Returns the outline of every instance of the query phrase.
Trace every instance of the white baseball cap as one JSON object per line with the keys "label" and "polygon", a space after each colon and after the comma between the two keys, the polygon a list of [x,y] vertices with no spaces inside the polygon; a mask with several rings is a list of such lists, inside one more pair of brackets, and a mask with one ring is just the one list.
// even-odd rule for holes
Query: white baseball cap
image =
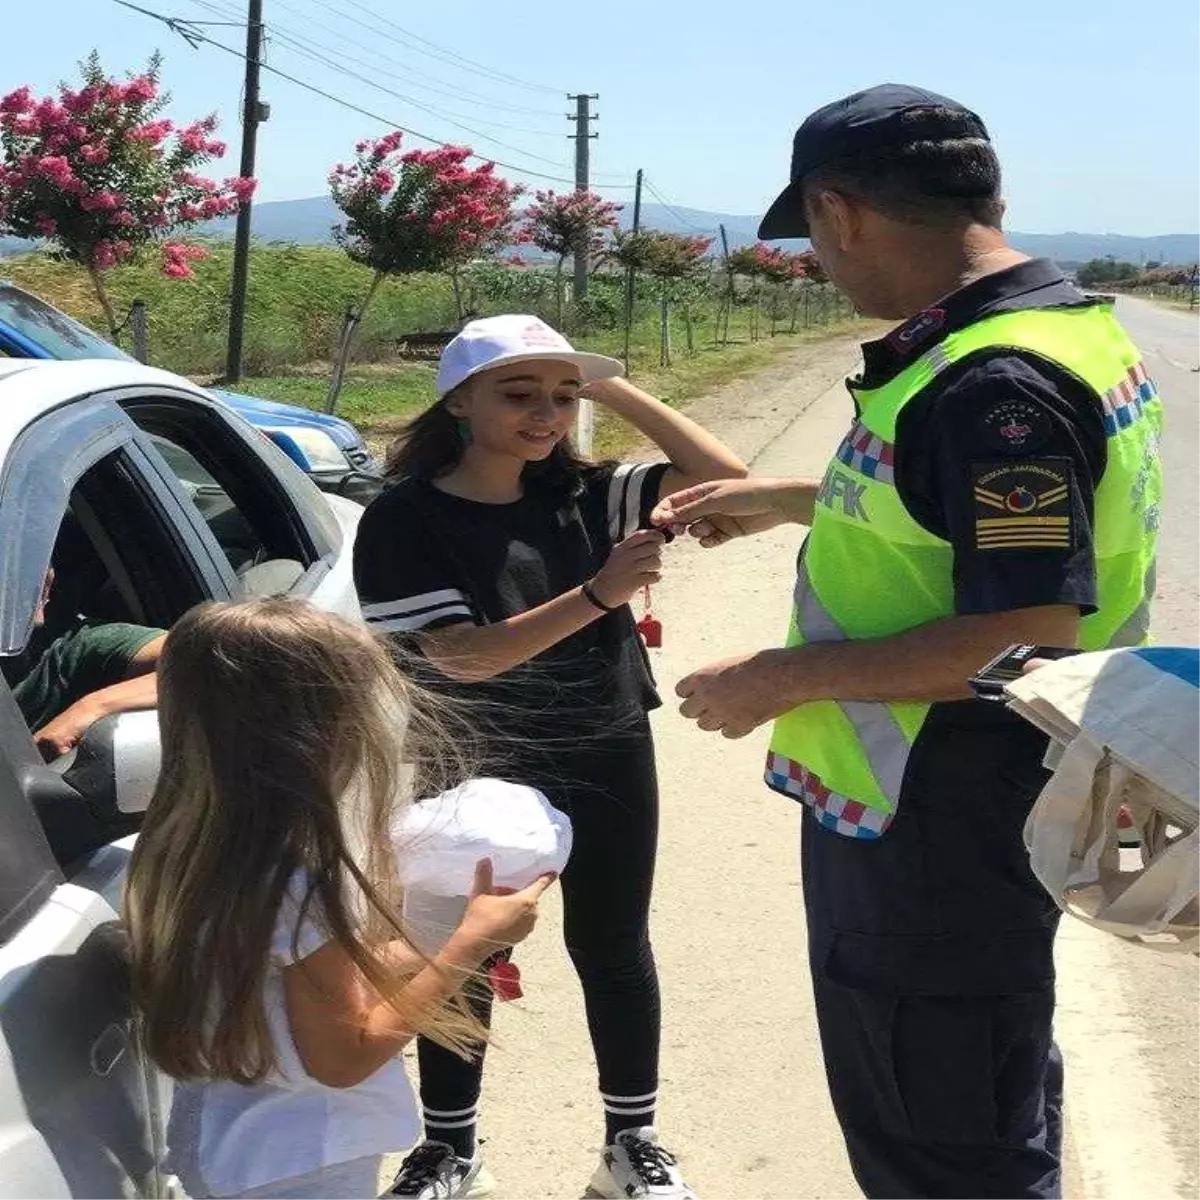
{"label": "white baseball cap", "polygon": [[579,369],[581,382],[585,384],[624,375],[624,368],[620,361],[609,357],[575,350],[566,338],[537,317],[530,315],[503,315],[472,321],[447,345],[440,359],[437,387],[439,399],[480,372],[500,366],[535,360],[549,360],[567,362]]}

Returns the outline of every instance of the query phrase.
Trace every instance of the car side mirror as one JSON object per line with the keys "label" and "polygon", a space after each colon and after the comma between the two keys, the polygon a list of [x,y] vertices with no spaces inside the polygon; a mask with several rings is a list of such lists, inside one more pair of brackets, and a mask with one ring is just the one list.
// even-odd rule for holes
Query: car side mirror
{"label": "car side mirror", "polygon": [[145,813],[156,786],[161,768],[161,744],[156,710],[142,710],[107,717],[93,724],[85,733],[72,753],[52,764],[66,782],[96,807],[117,817]]}

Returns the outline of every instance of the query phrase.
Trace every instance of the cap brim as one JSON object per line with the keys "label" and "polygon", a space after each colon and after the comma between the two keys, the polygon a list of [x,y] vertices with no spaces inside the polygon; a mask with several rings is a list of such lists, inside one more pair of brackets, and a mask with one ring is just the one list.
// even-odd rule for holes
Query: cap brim
{"label": "cap brim", "polygon": [[528,351],[495,358],[471,371],[454,385],[459,386],[476,375],[502,367],[537,361],[552,361],[568,363],[578,368],[580,381],[584,385],[625,375],[625,367],[619,360],[605,356],[586,352],[560,350],[549,348],[544,350]]}
{"label": "cap brim", "polygon": [[758,237],[763,240],[809,237],[809,229],[804,206],[801,181],[794,181],[783,190],[763,217],[758,230]]}

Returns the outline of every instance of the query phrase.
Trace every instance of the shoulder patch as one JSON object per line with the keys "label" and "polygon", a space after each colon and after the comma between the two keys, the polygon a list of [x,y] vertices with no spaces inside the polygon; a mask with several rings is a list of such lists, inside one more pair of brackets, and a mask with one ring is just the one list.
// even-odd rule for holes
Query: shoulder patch
{"label": "shoulder patch", "polygon": [[1025,455],[1037,451],[1050,437],[1053,428],[1049,417],[1038,405],[1028,400],[1015,398],[1001,401],[986,409],[980,418],[980,426],[989,450],[1008,455]]}
{"label": "shoulder patch", "polygon": [[913,353],[945,326],[945,309],[938,307],[931,307],[917,314],[889,334],[887,338],[893,349],[902,354]]}
{"label": "shoulder patch", "polygon": [[1075,543],[1073,495],[1074,489],[1074,465],[1070,459],[1048,458],[1019,461],[972,463],[970,467],[976,548],[981,551],[1012,549],[1071,549]]}

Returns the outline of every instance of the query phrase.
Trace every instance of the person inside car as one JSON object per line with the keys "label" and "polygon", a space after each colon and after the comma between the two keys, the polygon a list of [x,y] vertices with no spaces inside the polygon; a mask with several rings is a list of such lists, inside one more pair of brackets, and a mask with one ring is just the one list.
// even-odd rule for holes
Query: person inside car
{"label": "person inside car", "polygon": [[55,571],[47,571],[30,641],[22,653],[0,660],[0,668],[42,755],[48,762],[71,751],[92,724],[108,715],[157,707],[156,667],[166,638],[164,630],[133,624],[76,619],[64,632],[52,637],[46,626],[46,609],[54,585]]}

